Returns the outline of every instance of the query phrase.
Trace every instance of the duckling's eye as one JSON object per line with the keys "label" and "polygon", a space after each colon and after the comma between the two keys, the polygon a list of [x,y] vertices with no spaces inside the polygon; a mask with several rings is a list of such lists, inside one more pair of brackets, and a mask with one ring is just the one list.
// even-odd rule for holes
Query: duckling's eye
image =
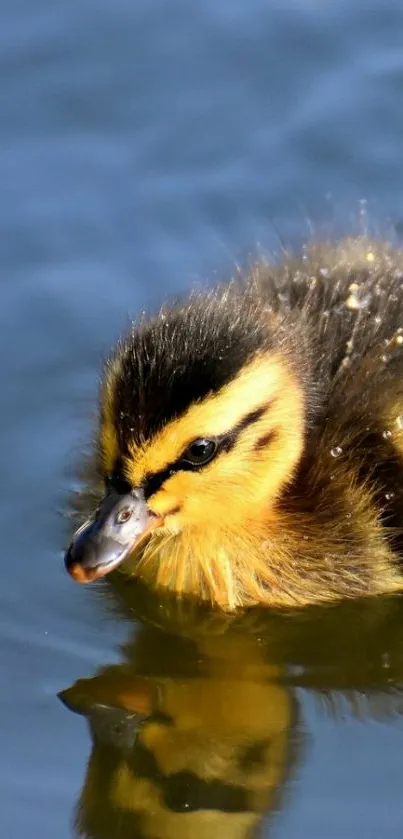
{"label": "duckling's eye", "polygon": [[187,448],[182,457],[182,460],[194,466],[200,466],[204,465],[212,459],[216,453],[217,449],[217,444],[214,440],[210,440],[205,438],[201,438],[196,440]]}

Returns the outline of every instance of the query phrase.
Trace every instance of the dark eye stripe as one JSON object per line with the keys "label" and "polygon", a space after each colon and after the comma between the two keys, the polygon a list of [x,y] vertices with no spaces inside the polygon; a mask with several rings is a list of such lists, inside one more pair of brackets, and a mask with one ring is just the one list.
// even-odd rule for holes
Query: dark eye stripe
{"label": "dark eye stripe", "polygon": [[146,475],[143,485],[144,493],[146,500],[159,491],[166,480],[179,470],[173,464],[172,465],[153,474]]}
{"label": "dark eye stripe", "polygon": [[273,443],[276,438],[278,437],[278,433],[276,429],[272,429],[257,439],[254,445],[254,451],[260,451]]}
{"label": "dark eye stripe", "polygon": [[[249,412],[239,421],[235,427],[225,434],[215,438],[217,445],[216,457],[223,451],[228,452],[234,447],[240,435],[246,428],[259,420],[272,406],[274,400]],[[182,460],[182,454],[177,460],[168,465],[163,469],[153,474],[146,475],[143,486],[146,499],[149,498],[159,490],[163,484],[170,476],[179,471],[198,471],[203,468],[203,464],[199,465],[189,463]]]}
{"label": "dark eye stripe", "polygon": [[234,428],[223,436],[223,443],[222,448],[226,451],[231,450],[236,443],[240,435],[248,426],[253,424],[259,420],[267,411],[272,406],[273,400],[265,405],[253,410],[244,416]]}

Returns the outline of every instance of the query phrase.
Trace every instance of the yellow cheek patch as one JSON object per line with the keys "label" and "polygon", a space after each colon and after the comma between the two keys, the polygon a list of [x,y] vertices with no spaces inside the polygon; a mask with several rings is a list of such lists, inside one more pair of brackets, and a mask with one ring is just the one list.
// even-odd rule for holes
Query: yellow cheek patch
{"label": "yellow cheek patch", "polygon": [[[284,410],[287,415],[287,419],[301,423],[301,410],[302,396],[292,374],[288,369],[283,359],[273,355],[262,354],[258,356],[229,383],[218,392],[208,397],[202,402],[191,405],[184,415],[173,421],[156,435],[151,442],[141,450],[133,446],[131,450],[131,456],[126,463],[126,475],[129,481],[136,485],[142,481],[146,475],[152,475],[161,471],[169,464],[174,463],[193,440],[199,437],[217,437],[234,429],[248,413],[267,405],[267,418],[272,412],[271,402],[275,399],[279,410],[286,394],[291,395]],[[255,424],[249,431],[255,437]],[[262,425],[258,428],[263,436]]]}

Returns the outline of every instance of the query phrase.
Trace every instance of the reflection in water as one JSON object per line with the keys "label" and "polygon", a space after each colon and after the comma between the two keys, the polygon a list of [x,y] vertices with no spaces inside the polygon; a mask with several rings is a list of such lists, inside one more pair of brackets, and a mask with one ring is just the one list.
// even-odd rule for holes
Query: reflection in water
{"label": "reflection in water", "polygon": [[89,720],[93,745],[77,816],[77,832],[93,837],[188,837],[221,836],[225,839],[240,839],[254,835],[254,828],[262,814],[272,809],[290,761],[292,734],[295,724],[295,706],[290,691],[276,681],[277,669],[265,661],[263,650],[252,635],[208,634],[197,642],[144,624],[125,650],[125,664],[106,668],[90,680],[81,680],[63,694],[64,701],[73,709],[86,715]]}
{"label": "reflection in water", "polygon": [[93,746],[76,815],[77,834],[95,839],[250,839],[259,835],[261,821],[279,808],[288,780],[303,769],[303,722],[297,687],[315,692],[327,711],[371,715],[394,715],[403,711],[399,683],[403,678],[402,600],[397,597],[310,610],[287,616],[254,611],[243,617],[224,617],[184,602],[158,598],[136,583],[120,583],[113,593],[115,605],[142,617],[143,623],[134,622],[132,639],[123,647],[124,663],[106,667],[89,679],[81,679],[60,695],[70,709],[88,717]]}

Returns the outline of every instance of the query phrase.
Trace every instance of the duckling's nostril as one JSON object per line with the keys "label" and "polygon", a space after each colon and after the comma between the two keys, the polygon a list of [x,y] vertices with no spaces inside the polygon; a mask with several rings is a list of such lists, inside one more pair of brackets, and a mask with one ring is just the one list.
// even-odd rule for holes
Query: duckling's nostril
{"label": "duckling's nostril", "polygon": [[124,508],[117,514],[116,519],[116,523],[119,524],[123,524],[127,522],[131,517],[132,516],[132,512],[133,511],[128,508]]}

